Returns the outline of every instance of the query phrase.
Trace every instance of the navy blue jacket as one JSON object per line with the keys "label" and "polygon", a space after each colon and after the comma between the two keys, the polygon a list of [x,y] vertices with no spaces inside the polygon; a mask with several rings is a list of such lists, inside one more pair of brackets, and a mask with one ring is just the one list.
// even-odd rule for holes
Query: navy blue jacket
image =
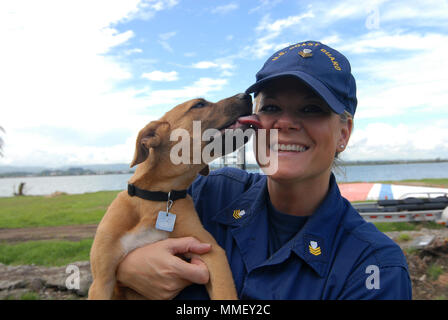
{"label": "navy blue jacket", "polygon": [[[238,294],[241,299],[411,299],[412,295],[411,283],[405,258],[399,246],[370,223],[366,222],[340,193],[333,174],[331,178],[329,192],[319,208],[313,213],[299,232],[272,256],[268,256],[268,242],[267,191],[266,176],[231,168],[213,171],[206,177],[198,177],[189,189],[204,227],[211,233],[225,250],[232,270]],[[209,299],[204,286],[193,285],[183,290],[176,299]]]}

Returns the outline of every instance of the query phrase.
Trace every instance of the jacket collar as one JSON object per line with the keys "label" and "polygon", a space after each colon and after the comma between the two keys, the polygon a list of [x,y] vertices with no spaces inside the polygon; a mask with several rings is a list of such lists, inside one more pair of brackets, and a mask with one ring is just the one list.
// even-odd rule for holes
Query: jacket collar
{"label": "jacket collar", "polygon": [[303,227],[293,239],[294,243],[292,246],[292,250],[306,262],[321,276],[326,275],[328,263],[333,253],[333,246],[336,233],[340,226],[343,217],[346,211],[344,208],[345,204],[344,200],[341,195],[333,174],[331,174],[330,180],[330,184],[328,192],[322,203],[310,217]]}
{"label": "jacket collar", "polygon": [[[318,274],[322,277],[326,274],[328,263],[331,257],[334,238],[341,222],[345,205],[333,174],[331,174],[329,190],[324,200],[297,234],[270,259],[264,265],[280,263],[288,258],[292,251],[305,262]],[[260,220],[266,217],[267,213],[266,199],[267,195],[267,178],[263,177],[223,209],[217,212],[211,220],[230,226],[235,227],[232,231],[236,241],[242,251],[246,266],[249,270],[255,264],[254,254],[249,252],[251,246],[246,245],[250,242],[252,235],[265,231],[264,239],[268,237],[267,230],[259,230],[261,225]]]}
{"label": "jacket collar", "polygon": [[251,223],[256,216],[260,209],[266,207],[266,193],[267,191],[266,176],[262,176],[260,180],[253,184],[252,186],[233,201],[226,207],[216,213],[212,220],[227,225],[237,227],[241,227]]}

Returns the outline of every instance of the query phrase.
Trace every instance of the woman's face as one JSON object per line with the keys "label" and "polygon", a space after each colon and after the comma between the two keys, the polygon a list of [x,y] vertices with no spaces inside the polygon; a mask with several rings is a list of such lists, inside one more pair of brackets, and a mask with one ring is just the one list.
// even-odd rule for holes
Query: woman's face
{"label": "woman's face", "polygon": [[[341,122],[340,116],[335,113],[327,106],[326,102],[297,79],[291,78],[281,78],[273,81],[257,95],[257,113],[264,129],[278,129],[278,146],[271,144],[267,147],[269,153],[277,152],[278,158],[278,170],[270,177],[275,180],[302,181],[308,179],[317,178],[328,179],[331,171],[331,167],[336,153],[342,151],[341,145],[347,145],[351,133],[352,123],[351,119],[345,123]],[[271,156],[275,154],[267,154]]]}

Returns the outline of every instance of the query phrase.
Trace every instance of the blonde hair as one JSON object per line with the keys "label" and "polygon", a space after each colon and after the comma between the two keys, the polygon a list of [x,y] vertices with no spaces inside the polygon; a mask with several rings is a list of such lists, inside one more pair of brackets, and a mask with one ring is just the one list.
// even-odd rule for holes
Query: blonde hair
{"label": "blonde hair", "polygon": [[344,112],[339,115],[341,119],[342,124],[343,123],[345,123],[350,119],[352,119],[353,122],[353,117],[348,111],[344,110]]}

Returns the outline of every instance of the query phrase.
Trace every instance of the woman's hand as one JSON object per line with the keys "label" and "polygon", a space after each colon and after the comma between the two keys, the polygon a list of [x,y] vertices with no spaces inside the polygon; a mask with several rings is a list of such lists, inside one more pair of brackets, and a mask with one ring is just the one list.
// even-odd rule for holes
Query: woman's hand
{"label": "woman's hand", "polygon": [[[174,298],[179,292],[192,283],[205,284],[209,281],[209,272],[206,265],[196,254],[202,254],[208,252],[211,248],[211,244],[201,243],[196,239],[192,237],[184,238],[171,238],[153,243],[137,249],[128,254],[118,267],[117,272],[117,279],[120,284],[134,290],[148,299],[155,300],[166,300]],[[182,256],[191,259],[190,263],[178,256]]]}

